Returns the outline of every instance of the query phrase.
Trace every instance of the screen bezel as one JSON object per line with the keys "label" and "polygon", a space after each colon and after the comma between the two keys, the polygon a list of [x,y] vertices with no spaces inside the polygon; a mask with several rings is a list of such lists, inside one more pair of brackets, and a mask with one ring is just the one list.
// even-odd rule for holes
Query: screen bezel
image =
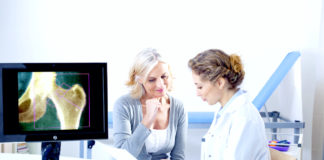
{"label": "screen bezel", "polygon": [[[108,98],[107,87],[107,63],[0,63],[0,120],[1,118],[0,127],[0,142],[38,141],[53,141],[76,140],[99,139],[108,139],[108,103],[107,96]],[[96,127],[92,128],[79,130],[60,130],[38,131],[22,131],[17,128],[19,123],[17,117],[10,115],[18,111],[18,85],[9,85],[12,84],[17,84],[17,72],[83,72],[90,73],[90,83],[91,87],[90,92],[90,99],[92,108],[90,112],[92,116],[90,117],[95,117],[99,120],[93,122],[92,118],[91,124]],[[14,106],[16,103],[17,109],[10,108],[10,106]],[[13,86],[17,88],[12,89]],[[101,106],[99,107],[93,107],[94,106]],[[9,126],[15,126],[13,127],[7,127]]]}

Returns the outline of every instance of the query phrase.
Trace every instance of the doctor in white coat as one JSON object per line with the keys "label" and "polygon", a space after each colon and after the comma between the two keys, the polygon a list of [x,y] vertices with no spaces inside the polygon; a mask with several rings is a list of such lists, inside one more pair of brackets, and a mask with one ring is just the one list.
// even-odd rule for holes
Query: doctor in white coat
{"label": "doctor in white coat", "polygon": [[245,72],[244,72],[240,57],[234,54],[228,55],[221,50],[214,49],[201,52],[195,57],[188,61],[188,65],[192,72],[193,81],[197,88],[197,95],[200,97],[210,105],[213,105],[219,102],[221,106],[217,109],[210,129],[204,137],[202,142],[201,155],[201,160],[266,160],[270,159],[270,155],[266,137],[264,123],[257,109],[249,100],[246,94],[246,92],[238,88],[244,78]]}

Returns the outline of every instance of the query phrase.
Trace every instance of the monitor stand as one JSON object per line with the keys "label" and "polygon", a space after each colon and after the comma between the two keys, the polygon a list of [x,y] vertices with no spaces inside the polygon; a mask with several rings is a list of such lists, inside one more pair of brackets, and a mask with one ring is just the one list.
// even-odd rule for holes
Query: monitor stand
{"label": "monitor stand", "polygon": [[87,143],[87,157],[88,159],[92,159],[92,151],[91,150],[95,144],[95,141],[93,140],[88,140]]}
{"label": "monitor stand", "polygon": [[[61,147],[61,143],[60,141],[56,142],[58,141],[54,142],[42,142],[41,144],[41,148],[42,160],[59,160]],[[93,140],[88,140],[87,143],[87,158],[91,159],[92,157],[91,149],[92,149],[95,144],[95,141]],[[83,155],[81,155],[79,156],[83,158]]]}
{"label": "monitor stand", "polygon": [[41,148],[42,160],[59,160],[61,144],[61,142],[42,142],[41,144]]}

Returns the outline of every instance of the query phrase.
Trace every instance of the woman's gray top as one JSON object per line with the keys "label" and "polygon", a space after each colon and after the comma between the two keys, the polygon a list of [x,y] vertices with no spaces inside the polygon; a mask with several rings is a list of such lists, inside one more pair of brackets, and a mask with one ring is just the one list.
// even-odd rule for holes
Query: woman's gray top
{"label": "woman's gray top", "polygon": [[169,141],[166,146],[162,149],[154,153],[147,153],[145,145],[145,141],[150,134],[151,133],[150,129],[146,128],[141,122],[143,118],[142,110],[142,106],[139,99],[134,99],[128,94],[119,98],[116,102],[114,106],[113,115],[113,138],[115,147],[125,149],[135,157],[140,160],[147,160],[164,159],[168,158],[168,153],[170,153],[170,160],[181,160],[185,159],[185,143],[187,135],[187,128],[188,124],[187,119],[187,115],[184,110],[183,103],[169,95],[170,102],[169,123],[167,129],[168,134],[167,136]]}

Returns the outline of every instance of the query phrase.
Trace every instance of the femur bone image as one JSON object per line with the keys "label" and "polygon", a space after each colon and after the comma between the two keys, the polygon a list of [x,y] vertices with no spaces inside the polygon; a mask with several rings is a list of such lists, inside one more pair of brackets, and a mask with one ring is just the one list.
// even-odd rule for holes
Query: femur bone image
{"label": "femur bone image", "polygon": [[[45,113],[48,106],[48,98],[52,101],[55,106],[58,119],[60,122],[60,129],[64,130],[67,129],[78,129],[81,115],[85,107],[86,103],[86,93],[81,85],[77,84],[70,86],[62,82],[60,87],[56,84],[57,74],[56,72],[32,72],[32,76],[26,90],[19,99],[18,103],[19,117],[19,123],[26,123],[35,122],[44,116]],[[68,89],[63,88],[63,85],[68,87]]]}

